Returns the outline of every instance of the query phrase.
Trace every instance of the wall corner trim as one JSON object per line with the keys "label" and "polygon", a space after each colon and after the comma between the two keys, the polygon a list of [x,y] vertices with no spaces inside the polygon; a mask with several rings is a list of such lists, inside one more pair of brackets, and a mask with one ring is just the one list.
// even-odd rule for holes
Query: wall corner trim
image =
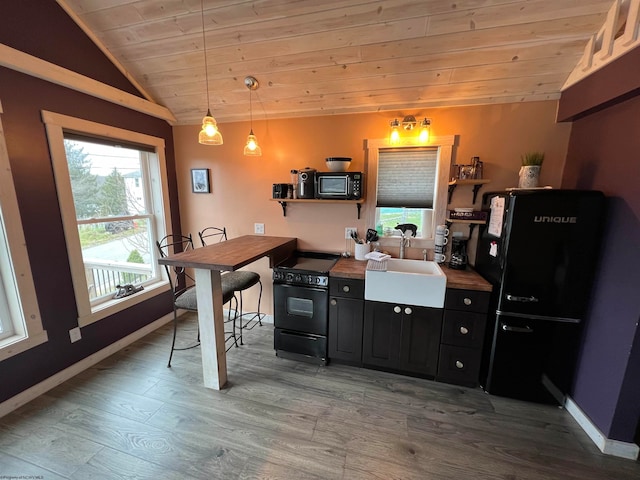
{"label": "wall corner trim", "polygon": [[640,447],[633,443],[609,439],[594,425],[590,419],[580,408],[571,397],[567,397],[564,406],[567,412],[571,415],[599,449],[602,453],[631,460],[637,460],[640,452]]}

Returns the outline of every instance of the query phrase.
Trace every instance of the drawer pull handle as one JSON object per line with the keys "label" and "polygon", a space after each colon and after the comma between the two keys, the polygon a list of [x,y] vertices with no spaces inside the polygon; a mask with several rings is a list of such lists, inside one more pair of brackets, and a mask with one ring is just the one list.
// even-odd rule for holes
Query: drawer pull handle
{"label": "drawer pull handle", "polygon": [[405,314],[409,315],[412,314],[412,309],[408,307],[406,307],[405,310]]}
{"label": "drawer pull handle", "polygon": [[402,310],[401,307],[397,306],[394,307],[394,312],[397,313],[401,313]]}
{"label": "drawer pull handle", "polygon": [[464,363],[459,360],[458,359],[455,363],[455,366],[459,369],[465,368],[464,367]]}
{"label": "drawer pull handle", "polygon": [[463,326],[461,326],[459,330],[461,334],[465,335],[469,333],[469,332],[468,328],[467,328]]}
{"label": "drawer pull handle", "polygon": [[464,304],[468,306],[471,305],[472,301],[470,298],[466,297],[465,297],[463,301]]}
{"label": "drawer pull handle", "polygon": [[337,300],[335,299],[331,299],[331,302],[330,302],[332,306],[338,305],[337,304]]}
{"label": "drawer pull handle", "polygon": [[343,286],[342,290],[346,293],[348,293],[350,291],[350,287],[348,285],[344,285],[346,286]]}

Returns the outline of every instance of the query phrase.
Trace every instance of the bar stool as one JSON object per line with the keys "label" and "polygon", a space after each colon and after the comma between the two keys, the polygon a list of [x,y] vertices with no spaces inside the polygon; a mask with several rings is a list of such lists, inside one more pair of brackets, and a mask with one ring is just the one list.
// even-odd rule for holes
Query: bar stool
{"label": "bar stool", "polygon": [[[228,286],[239,294],[239,331],[240,345],[243,345],[243,330],[249,331],[257,325],[262,326],[261,320],[264,314],[260,314],[260,305],[263,288],[259,274],[251,271],[237,270],[239,271],[225,272],[222,276]],[[207,227],[198,233],[201,243],[203,247],[209,244],[222,242],[227,240],[226,228],[211,227]],[[258,283],[260,289],[257,307],[257,312],[244,313],[242,292],[247,289],[252,287]],[[243,325],[244,317],[250,315],[252,315]]]}
{"label": "bar stool", "polygon": [[[170,354],[167,366],[170,369],[173,352],[177,350],[186,350],[194,348],[200,345],[199,332],[196,343],[186,347],[175,347],[178,322],[178,309],[183,309],[197,313],[197,303],[195,283],[193,277],[186,273],[184,267],[172,267],[164,265],[173,295],[173,320],[174,328]],[[236,319],[238,315],[238,300],[235,296],[235,288],[222,278],[223,305],[229,303],[229,313],[224,323],[233,322],[233,330],[225,333],[225,344],[228,340],[233,339],[232,343],[226,348],[227,352],[232,345],[238,346],[235,330]],[[170,254],[194,249],[191,235],[186,236],[174,234],[170,234],[155,243],[162,258]],[[231,299],[235,300],[236,306],[232,314]],[[192,285],[186,285],[187,278]]]}

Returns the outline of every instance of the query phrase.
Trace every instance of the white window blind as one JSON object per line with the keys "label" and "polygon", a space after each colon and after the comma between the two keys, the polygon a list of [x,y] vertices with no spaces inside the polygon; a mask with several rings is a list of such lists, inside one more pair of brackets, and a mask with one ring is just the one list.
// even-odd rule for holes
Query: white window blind
{"label": "white window blind", "polygon": [[402,149],[385,149],[379,151],[377,197],[377,207],[384,207],[427,208],[433,208],[437,165],[438,148],[424,148],[410,149],[404,148]]}

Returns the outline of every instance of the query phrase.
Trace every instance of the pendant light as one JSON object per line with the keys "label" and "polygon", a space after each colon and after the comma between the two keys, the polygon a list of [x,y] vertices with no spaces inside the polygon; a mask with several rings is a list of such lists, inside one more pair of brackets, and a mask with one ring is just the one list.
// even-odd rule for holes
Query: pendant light
{"label": "pendant light", "polygon": [[256,90],[259,86],[258,80],[251,76],[247,76],[244,80],[245,86],[249,89],[250,95],[250,132],[247,138],[247,141],[243,152],[245,156],[261,156],[262,154],[261,148],[258,144],[257,139],[253,132],[252,125],[252,91]]}
{"label": "pendant light", "polygon": [[208,70],[206,50],[206,40],[204,18],[204,0],[201,0],[202,35],[203,37],[203,48],[205,67],[206,90],[207,98],[207,113],[203,119],[202,124],[202,128],[198,137],[199,144],[210,145],[223,145],[223,138],[217,126],[217,123],[215,119],[212,115],[210,109]]}

